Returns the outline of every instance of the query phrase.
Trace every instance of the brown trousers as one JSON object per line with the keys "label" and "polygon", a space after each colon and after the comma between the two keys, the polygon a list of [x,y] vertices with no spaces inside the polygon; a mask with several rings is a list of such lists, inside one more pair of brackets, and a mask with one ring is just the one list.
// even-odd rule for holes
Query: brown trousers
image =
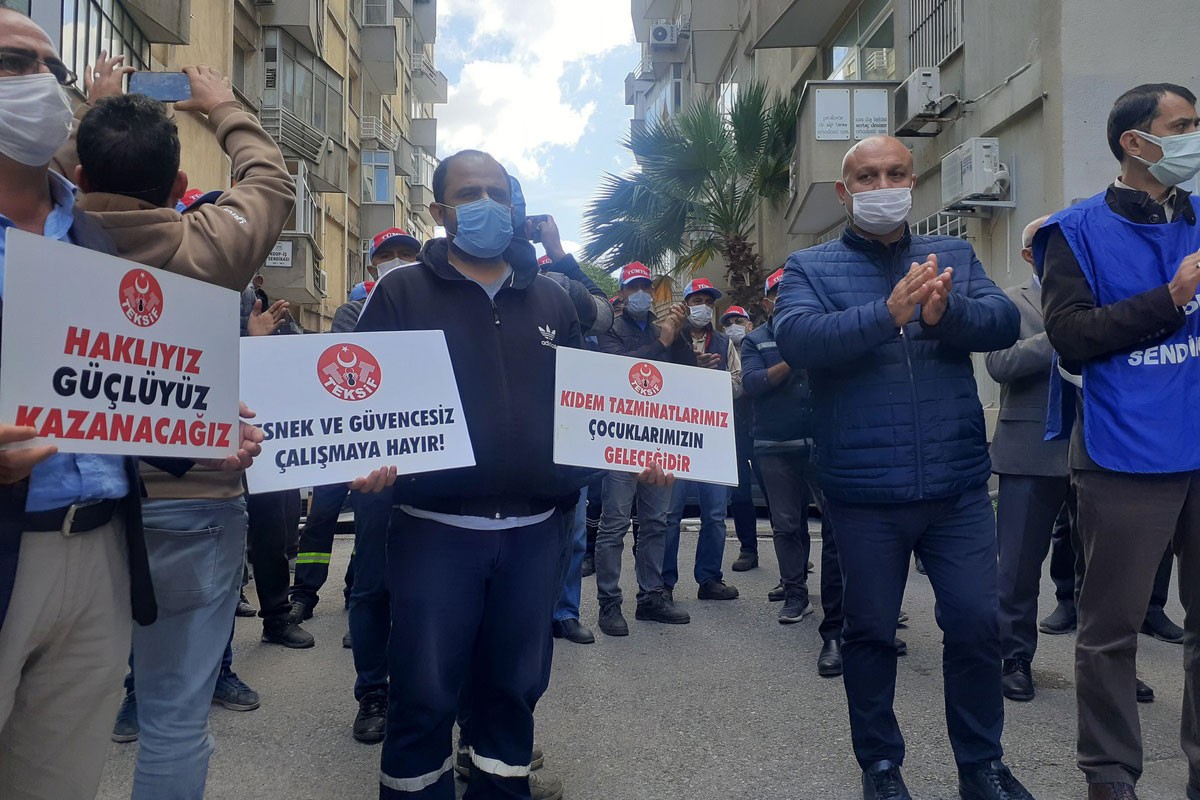
{"label": "brown trousers", "polygon": [[1076,670],[1078,713],[1078,764],[1090,783],[1119,782],[1135,784],[1143,769],[1142,739],[1135,693],[1137,641],[1158,566],[1165,548],[1171,545],[1179,561],[1178,583],[1185,614],[1185,686],[1180,743],[1189,761],[1192,785],[1200,787],[1200,509],[1200,472],[1168,475],[1136,475],[1110,472],[1075,470],[1072,477],[1078,496],[1078,525],[1084,551],[1085,573],[1078,604],[1079,623],[1076,650]]}
{"label": "brown trousers", "polygon": [[0,633],[0,800],[92,800],[96,796],[126,673],[132,627],[128,568],[122,521],[116,519],[97,530],[67,538],[58,532],[24,532],[12,599]]}

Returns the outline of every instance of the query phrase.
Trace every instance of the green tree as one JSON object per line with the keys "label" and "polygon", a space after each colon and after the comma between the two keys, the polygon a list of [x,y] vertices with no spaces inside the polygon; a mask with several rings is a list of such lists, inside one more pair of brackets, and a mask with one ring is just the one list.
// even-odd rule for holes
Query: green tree
{"label": "green tree", "polygon": [[778,209],[787,195],[790,165],[794,154],[798,99],[778,93],[769,94],[766,85],[756,81],[742,88],[728,115],[722,114],[715,102],[699,100],[675,115],[633,133],[623,145],[633,153],[640,167],[623,176],[606,174],[598,194],[586,210],[584,224],[589,240],[584,250],[586,259],[612,267],[639,260],[656,271],[688,277],[714,258],[724,262],[731,301],[755,312],[760,308],[766,272],[750,235],[761,200]]}
{"label": "green tree", "polygon": [[580,264],[582,270],[601,289],[611,298],[619,292],[619,286],[617,280],[609,271],[604,268],[588,262],[584,262]]}

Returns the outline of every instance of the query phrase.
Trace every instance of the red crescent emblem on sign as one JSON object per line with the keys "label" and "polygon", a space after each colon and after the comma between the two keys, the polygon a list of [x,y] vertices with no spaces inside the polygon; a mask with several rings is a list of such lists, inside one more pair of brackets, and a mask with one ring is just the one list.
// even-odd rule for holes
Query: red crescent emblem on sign
{"label": "red crescent emblem on sign", "polygon": [[317,377],[323,387],[336,398],[349,401],[360,401],[368,398],[378,390],[381,380],[381,370],[378,360],[367,350],[359,345],[344,343],[327,348],[317,360]]}
{"label": "red crescent emblem on sign", "polygon": [[631,368],[628,376],[630,384],[634,391],[640,395],[650,397],[659,393],[663,386],[664,380],[659,368],[648,362],[640,362]]}
{"label": "red crescent emblem on sign", "polygon": [[139,327],[148,327],[154,324],[161,318],[164,302],[163,292],[159,283],[154,276],[144,269],[133,269],[124,275],[119,286],[118,300],[123,314],[130,322]]}

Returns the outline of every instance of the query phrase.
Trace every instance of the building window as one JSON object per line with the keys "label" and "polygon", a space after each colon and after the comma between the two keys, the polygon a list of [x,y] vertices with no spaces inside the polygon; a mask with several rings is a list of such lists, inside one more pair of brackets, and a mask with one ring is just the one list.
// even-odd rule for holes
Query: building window
{"label": "building window", "polygon": [[66,66],[77,74],[83,74],[89,64],[94,64],[103,50],[111,56],[121,54],[125,56],[125,64],[144,71],[150,64],[150,44],[145,35],[119,4],[111,0],[63,0],[63,21],[61,55]]}
{"label": "building window", "polygon": [[732,61],[722,76],[719,83],[718,108],[723,117],[728,117],[731,113],[736,102],[738,94],[738,67]]}
{"label": "building window", "polygon": [[936,235],[960,238],[965,240],[970,238],[967,234],[967,218],[942,212],[938,212],[910,225],[913,235]]}
{"label": "building window", "polygon": [[264,57],[266,78],[263,103],[267,107],[281,107],[289,111],[302,121],[339,141],[344,137],[343,98],[343,78],[328,65],[279,29],[272,28],[264,30]]}
{"label": "building window", "polygon": [[363,203],[392,204],[394,201],[392,155],[391,151],[379,151],[363,150],[362,155],[363,196]]}
{"label": "building window", "polygon": [[914,68],[939,66],[963,45],[963,13],[962,0],[909,0],[912,29],[909,38],[911,64]]}
{"label": "building window", "polygon": [[0,0],[0,7],[8,8],[19,12],[28,16],[31,12],[30,7],[30,0]]}
{"label": "building window", "polygon": [[888,0],[865,0],[854,12],[844,27],[839,31],[827,53],[827,62],[831,67],[829,80],[890,80],[895,78],[894,22]]}
{"label": "building window", "polygon": [[363,9],[362,18],[362,25],[367,26],[395,25],[392,0],[362,0]]}
{"label": "building window", "polygon": [[315,237],[320,214],[317,202],[316,195],[308,184],[308,167],[303,161],[296,165],[296,172],[293,177],[296,185],[296,202],[293,210],[284,228],[284,233],[304,235]]}

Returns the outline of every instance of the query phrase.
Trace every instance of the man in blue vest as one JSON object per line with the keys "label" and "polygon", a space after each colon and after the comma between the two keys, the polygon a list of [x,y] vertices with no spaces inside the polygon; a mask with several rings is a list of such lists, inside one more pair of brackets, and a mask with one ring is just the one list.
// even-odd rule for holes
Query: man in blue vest
{"label": "man in blue vest", "polygon": [[900,771],[905,747],[893,710],[897,653],[893,638],[913,551],[922,557],[937,600],[937,621],[944,634],[943,664],[947,729],[958,767],[960,794],[964,800],[1030,800],[1030,795],[1001,761],[1004,708],[1001,690],[995,519],[987,489],[990,470],[983,416],[970,355],[1011,346],[1018,338],[1019,312],[988,277],[968,242],[953,237],[912,235],[907,224],[914,181],[912,153],[895,137],[870,137],[849,149],[836,190],[851,219],[841,238],[791,255],[787,263],[772,324],[781,354],[790,367],[808,371],[814,413],[819,479],[834,526],[844,582],[843,671],[855,753],[863,772],[864,798],[909,799]]}
{"label": "man in blue vest", "polygon": [[1047,333],[1060,358],[1063,377],[1080,387],[1082,419],[1074,425],[1068,460],[1077,496],[1077,525],[1085,556],[1084,580],[1079,592],[1076,673],[1078,708],[1078,762],[1089,783],[1089,800],[1131,799],[1144,762],[1135,694],[1137,640],[1164,548],[1171,544],[1179,557],[1179,588],[1185,612],[1185,685],[1181,741],[1190,766],[1188,800],[1200,800],[1200,544],[1200,420],[1194,410],[1195,388],[1200,380],[1200,228],[1196,200],[1180,187],[1200,172],[1200,121],[1194,93],[1181,86],[1163,83],[1138,86],[1118,98],[1106,124],[1109,147],[1121,165],[1121,175],[1107,190],[1052,217],[1034,238],[1035,256],[1043,269],[1043,303]]}

